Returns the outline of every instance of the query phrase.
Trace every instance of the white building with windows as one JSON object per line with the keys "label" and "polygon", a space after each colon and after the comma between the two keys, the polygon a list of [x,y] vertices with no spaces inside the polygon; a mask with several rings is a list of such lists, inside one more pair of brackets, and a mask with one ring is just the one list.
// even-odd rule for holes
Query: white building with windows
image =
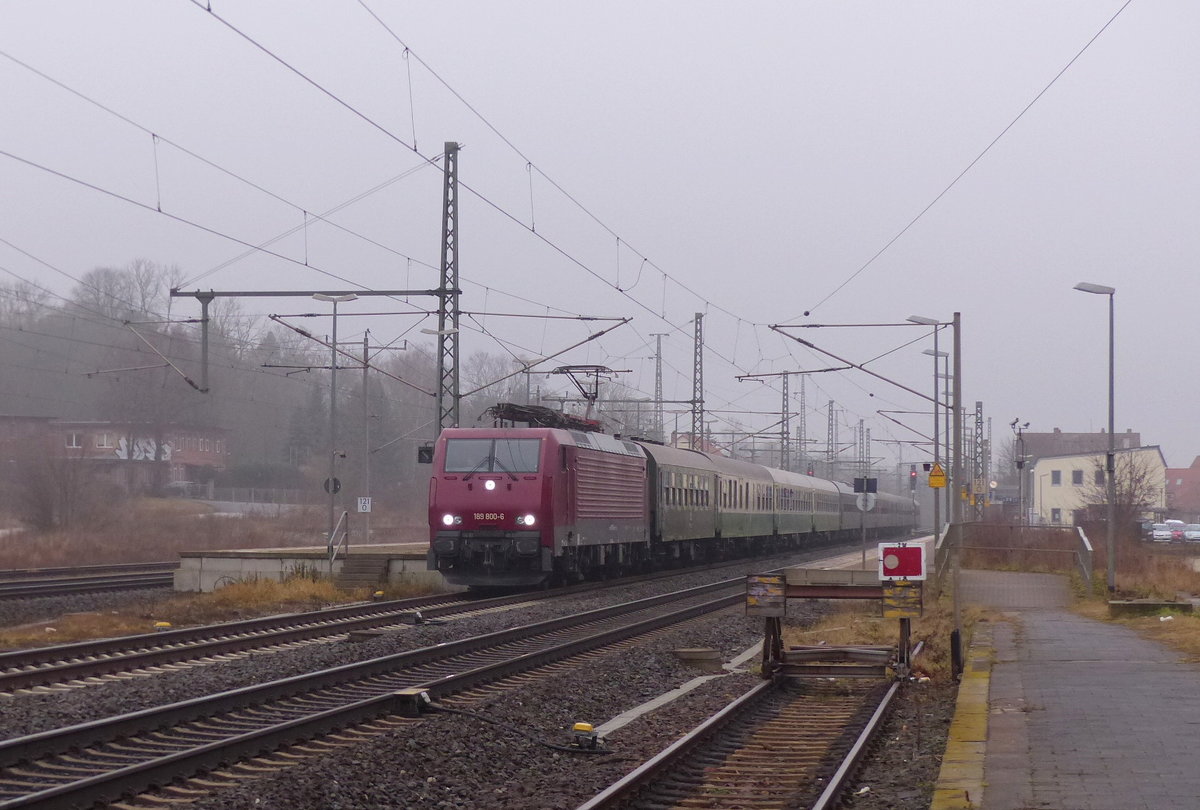
{"label": "white building with windows", "polygon": [[[1029,521],[1035,524],[1068,526],[1076,525],[1089,504],[1104,503],[1106,452],[1049,456],[1039,458],[1026,468],[1025,501],[1029,506]],[[1135,489],[1144,495],[1148,503],[1145,518],[1159,518],[1166,512],[1166,462],[1158,445],[1115,450],[1115,461],[1118,489],[1127,489],[1129,480],[1136,480]]]}

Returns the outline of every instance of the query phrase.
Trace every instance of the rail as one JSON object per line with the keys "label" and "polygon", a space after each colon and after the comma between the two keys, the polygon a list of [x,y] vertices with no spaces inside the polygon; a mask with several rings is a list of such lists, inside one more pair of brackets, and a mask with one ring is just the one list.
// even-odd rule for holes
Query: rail
{"label": "rail", "polygon": [[[92,806],[194,773],[207,770],[290,743],[407,708],[405,696],[423,693],[435,699],[636,637],[740,604],[744,599],[744,582],[737,579],[408,651],[254,685],[0,742],[0,769],[16,765],[37,770],[36,776],[0,784],[0,808]],[[57,754],[87,751],[68,773],[54,764]],[[113,764],[113,751],[120,751],[120,762]],[[170,726],[170,735],[155,734]]]}

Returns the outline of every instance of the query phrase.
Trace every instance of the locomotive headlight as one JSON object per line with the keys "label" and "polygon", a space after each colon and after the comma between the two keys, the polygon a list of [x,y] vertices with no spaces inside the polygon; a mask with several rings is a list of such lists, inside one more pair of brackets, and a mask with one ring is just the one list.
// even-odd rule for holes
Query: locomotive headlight
{"label": "locomotive headlight", "polygon": [[524,525],[529,526],[533,526],[536,521],[535,516],[531,514],[526,514],[523,519]]}
{"label": "locomotive headlight", "polygon": [[445,514],[442,518],[443,524],[447,526],[453,525],[456,521],[454,516],[450,514]]}
{"label": "locomotive headlight", "polygon": [[496,488],[496,482],[493,480],[487,480],[483,483],[486,490],[491,491]]}

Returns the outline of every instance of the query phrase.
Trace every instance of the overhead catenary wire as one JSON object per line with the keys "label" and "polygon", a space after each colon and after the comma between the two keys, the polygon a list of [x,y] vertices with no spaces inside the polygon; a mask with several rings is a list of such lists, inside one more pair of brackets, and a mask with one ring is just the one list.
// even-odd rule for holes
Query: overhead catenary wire
{"label": "overhead catenary wire", "polygon": [[[764,361],[761,342],[757,326],[762,326],[752,321],[740,318],[727,310],[724,310],[718,307],[714,308],[720,309],[724,313],[735,319],[738,324],[745,323],[757,328],[754,329],[756,342],[757,340],[759,344],[759,359],[756,367],[760,366]],[[715,357],[720,359],[723,361],[728,363],[736,368],[738,365],[735,358],[729,358],[723,357],[719,349],[716,349],[710,346],[706,350]],[[696,296],[702,300],[706,300],[693,290],[682,284],[677,281],[664,272],[664,288],[667,281],[669,280],[674,283],[682,289],[690,294]],[[540,169],[536,169],[540,175],[545,176],[547,181],[558,187],[565,197],[571,200],[576,204],[578,204],[578,199],[562,190],[559,186]],[[642,267],[644,267],[646,263],[650,263],[652,267],[662,272],[661,269],[644,257],[639,269],[639,274]],[[587,267],[585,263],[580,263],[572,257],[570,257],[590,272],[602,281],[605,280],[598,274],[594,273],[591,269]],[[621,285],[618,283],[615,288],[624,295],[634,286],[636,286],[636,281],[635,284],[624,290],[621,289]],[[681,332],[687,334],[685,330],[668,322],[671,326]],[[414,126],[413,149],[414,153],[416,151],[415,136],[415,124]],[[639,307],[640,306],[653,314],[655,314],[639,302],[637,302]],[[580,205],[581,210],[585,211],[590,215],[594,216],[587,209]],[[253,250],[254,248],[247,243],[243,242],[242,244],[245,244]],[[561,251],[565,251],[565,248],[561,248],[554,246]],[[666,309],[664,304],[664,319],[665,321]],[[630,297],[631,302],[637,300],[631,297]],[[706,301],[706,305],[711,305],[711,302]],[[472,189],[469,189],[474,193],[479,194]],[[270,250],[265,252],[270,256]],[[608,282],[604,282],[609,284],[609,286],[613,286]],[[708,306],[704,307],[707,311]],[[564,255],[568,255],[565,252]],[[485,289],[489,289],[486,286]],[[493,204],[489,201],[490,204]]]}
{"label": "overhead catenary wire", "polygon": [[[807,309],[802,315],[808,316],[839,293],[867,269],[894,244],[901,238],[965,177],[1077,61],[1130,4],[1133,0],[1127,0],[1117,10],[1100,28],[1050,80],[986,146],[924,207],[863,264],[815,304]],[[798,315],[788,319],[793,321],[802,316]]]}

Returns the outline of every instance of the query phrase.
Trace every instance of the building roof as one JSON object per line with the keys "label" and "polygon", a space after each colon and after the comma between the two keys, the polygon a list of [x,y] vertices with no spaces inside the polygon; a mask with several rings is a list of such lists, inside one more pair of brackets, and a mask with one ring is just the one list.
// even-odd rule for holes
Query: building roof
{"label": "building roof", "polygon": [[[1107,454],[1107,446],[1095,450],[1044,456],[1033,459],[1032,463],[1035,467],[1040,462],[1061,459],[1092,457]],[[1130,453],[1141,451],[1152,450],[1157,453],[1166,468],[1166,463],[1160,446],[1155,445],[1124,448],[1115,448],[1115,454]]]}
{"label": "building roof", "polygon": [[[1090,432],[1064,432],[1056,427],[1052,432],[1033,432],[1023,431],[1021,435],[1026,457],[1035,458],[1084,454],[1095,452],[1106,452],[1108,445],[1108,431]],[[1114,437],[1119,449],[1128,449],[1141,446],[1140,433],[1135,433],[1131,430],[1127,430],[1123,433],[1116,433]]]}

